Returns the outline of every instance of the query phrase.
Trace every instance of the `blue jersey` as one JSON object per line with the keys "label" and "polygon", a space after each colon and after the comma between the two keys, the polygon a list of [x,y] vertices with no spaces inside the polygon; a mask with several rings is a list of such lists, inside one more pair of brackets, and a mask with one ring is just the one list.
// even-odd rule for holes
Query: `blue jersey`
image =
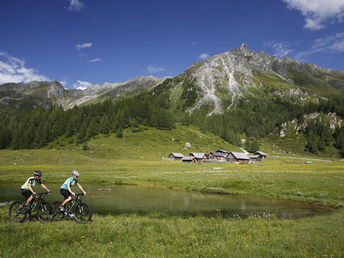
{"label": "blue jersey", "polygon": [[69,190],[68,189],[68,184],[71,188],[75,183],[78,184],[79,182],[79,181],[75,179],[74,181],[73,177],[69,177],[71,178],[68,178],[60,188],[63,189]]}

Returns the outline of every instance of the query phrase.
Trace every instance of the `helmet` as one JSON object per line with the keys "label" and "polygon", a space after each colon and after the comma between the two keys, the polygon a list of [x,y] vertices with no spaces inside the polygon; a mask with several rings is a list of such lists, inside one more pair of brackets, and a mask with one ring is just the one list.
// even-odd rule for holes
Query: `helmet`
{"label": "helmet", "polygon": [[34,172],[34,176],[42,176],[42,172],[37,170],[35,171]]}
{"label": "helmet", "polygon": [[72,171],[72,176],[76,176],[79,177],[80,175],[81,174],[77,171]]}

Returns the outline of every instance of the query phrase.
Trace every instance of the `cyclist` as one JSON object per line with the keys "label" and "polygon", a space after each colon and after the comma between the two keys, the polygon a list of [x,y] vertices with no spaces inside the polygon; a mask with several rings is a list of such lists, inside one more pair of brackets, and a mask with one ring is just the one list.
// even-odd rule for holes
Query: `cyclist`
{"label": "cyclist", "polygon": [[42,172],[37,170],[38,171],[34,171],[33,176],[34,177],[29,177],[26,181],[21,187],[21,190],[22,196],[23,194],[26,199],[26,203],[25,201],[24,208],[26,209],[30,209],[30,202],[32,201],[33,197],[36,193],[33,189],[36,183],[39,183],[41,187],[47,191],[49,193],[50,191],[43,183],[41,180]]}
{"label": "cyclist", "polygon": [[81,174],[77,171],[72,171],[72,177],[68,178],[60,188],[60,193],[64,196],[64,200],[65,199],[60,207],[60,211],[65,211],[65,206],[68,202],[72,200],[72,196],[71,195],[75,196],[75,194],[76,193],[72,192],[71,187],[76,183],[80,190],[86,195],[86,193],[82,187],[77,179],[80,175]]}

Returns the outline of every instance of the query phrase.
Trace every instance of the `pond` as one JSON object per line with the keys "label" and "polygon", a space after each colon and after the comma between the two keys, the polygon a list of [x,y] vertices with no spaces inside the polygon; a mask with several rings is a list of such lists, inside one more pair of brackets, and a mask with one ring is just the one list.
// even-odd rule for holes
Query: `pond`
{"label": "pond", "polygon": [[[181,190],[173,190],[161,188],[143,187],[138,186],[100,185],[83,185],[88,195],[83,199],[92,206],[95,213],[102,214],[139,214],[143,215],[148,214],[161,214],[185,217],[193,216],[222,217],[243,217],[254,216],[267,217],[272,215],[281,218],[299,218],[320,215],[324,215],[334,211],[332,209],[300,202],[241,195],[208,194]],[[15,200],[25,200],[19,191],[20,184],[1,184],[0,189],[1,193],[0,198],[0,202]],[[53,192],[46,198],[50,201],[63,200],[58,190],[60,185],[48,185]],[[40,187],[36,185],[35,190],[40,193]]]}

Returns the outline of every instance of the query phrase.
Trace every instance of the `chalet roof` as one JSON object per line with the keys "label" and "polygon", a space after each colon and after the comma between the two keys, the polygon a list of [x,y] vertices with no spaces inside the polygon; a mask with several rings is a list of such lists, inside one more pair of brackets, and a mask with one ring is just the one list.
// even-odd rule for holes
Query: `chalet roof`
{"label": "chalet roof", "polygon": [[253,154],[263,155],[261,156],[267,156],[267,154],[261,151],[257,151]]}
{"label": "chalet roof", "polygon": [[171,153],[169,156],[171,155],[177,158],[182,158],[185,156],[181,153]]}
{"label": "chalet roof", "polygon": [[220,152],[213,152],[209,153],[211,154],[218,157],[227,157],[228,153]]}
{"label": "chalet roof", "polygon": [[231,151],[221,150],[223,149],[218,149],[216,152],[229,154],[230,152]]}
{"label": "chalet roof", "polygon": [[251,159],[257,159],[261,157],[258,155],[252,155],[248,157]]}
{"label": "chalet roof", "polygon": [[207,156],[206,153],[190,153],[190,156],[192,156],[198,159],[201,159],[205,157],[203,156]]}
{"label": "chalet roof", "polygon": [[245,153],[235,152],[231,152],[232,155],[237,159],[245,160],[249,160],[250,159]]}
{"label": "chalet roof", "polygon": [[185,156],[187,157],[183,157],[182,160],[183,161],[191,161],[195,159],[195,157],[189,156]]}

